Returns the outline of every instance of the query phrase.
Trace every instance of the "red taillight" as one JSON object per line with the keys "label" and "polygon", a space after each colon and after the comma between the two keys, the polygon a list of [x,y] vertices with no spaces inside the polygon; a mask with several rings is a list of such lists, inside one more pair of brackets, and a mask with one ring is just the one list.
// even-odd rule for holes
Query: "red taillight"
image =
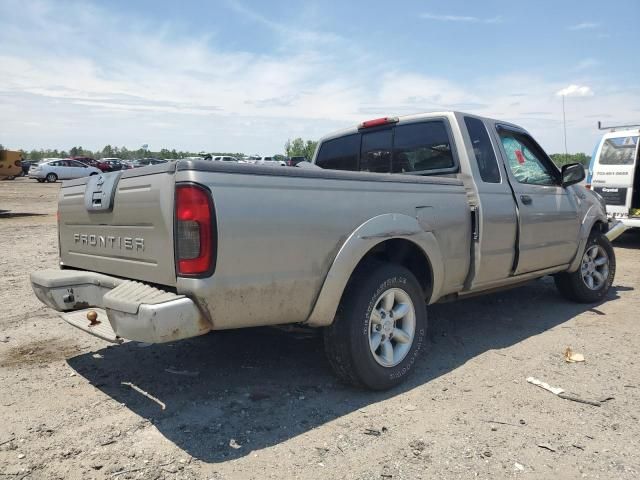
{"label": "red taillight", "polygon": [[383,117],[381,118],[375,119],[362,122],[358,127],[359,129],[370,128],[374,127],[389,124],[396,123],[400,120],[396,117]]}
{"label": "red taillight", "polygon": [[202,187],[190,184],[176,186],[176,256],[178,275],[202,275],[212,271],[214,254],[213,221],[212,205],[209,192]]}
{"label": "red taillight", "polygon": [[586,183],[585,188],[590,190],[591,188],[591,184],[587,184]]}

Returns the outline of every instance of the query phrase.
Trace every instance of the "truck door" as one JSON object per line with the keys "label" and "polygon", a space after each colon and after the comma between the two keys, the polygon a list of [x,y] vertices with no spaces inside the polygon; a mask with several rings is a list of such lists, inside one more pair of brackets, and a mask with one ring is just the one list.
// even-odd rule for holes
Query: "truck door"
{"label": "truck door", "polygon": [[573,190],[561,187],[560,173],[551,160],[533,139],[525,131],[509,126],[498,125],[497,129],[501,152],[518,210],[518,258],[514,263],[516,275],[570,263],[577,251],[579,226],[577,203]]}
{"label": "truck door", "polygon": [[513,268],[517,235],[517,214],[512,192],[504,170],[499,164],[497,154],[497,146],[492,143],[487,127],[481,119],[470,116],[463,116],[464,123],[468,137],[464,139],[477,192],[478,212],[476,230],[476,243],[474,259],[474,272],[471,289],[501,281],[509,277]]}

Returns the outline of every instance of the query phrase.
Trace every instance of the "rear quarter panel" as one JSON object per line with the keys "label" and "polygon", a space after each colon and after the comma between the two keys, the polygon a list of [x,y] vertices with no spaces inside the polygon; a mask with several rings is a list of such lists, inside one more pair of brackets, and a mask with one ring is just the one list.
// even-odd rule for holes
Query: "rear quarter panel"
{"label": "rear quarter panel", "polygon": [[[369,220],[380,215],[397,213],[414,219],[414,223],[425,231],[431,231],[439,244],[446,267],[441,282],[444,290],[460,288],[467,272],[469,259],[469,211],[463,187],[458,181],[446,179],[442,184],[396,183],[389,181],[366,181],[367,174],[358,174],[363,180],[278,176],[284,167],[273,167],[272,174],[254,174],[255,168],[269,168],[239,165],[228,172],[183,170],[176,173],[176,182],[191,181],[206,185],[212,192],[217,217],[218,235],[216,271],[212,277],[205,279],[178,278],[178,292],[194,296],[209,314],[215,329],[304,322],[309,316],[334,259],[345,242],[357,228]],[[238,173],[245,166],[248,173]]]}

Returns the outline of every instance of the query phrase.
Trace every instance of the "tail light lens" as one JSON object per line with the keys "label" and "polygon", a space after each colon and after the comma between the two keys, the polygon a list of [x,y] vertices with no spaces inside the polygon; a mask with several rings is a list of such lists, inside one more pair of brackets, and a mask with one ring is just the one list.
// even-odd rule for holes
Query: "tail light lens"
{"label": "tail light lens", "polygon": [[585,187],[587,189],[591,189],[591,184],[586,184]]}
{"label": "tail light lens", "polygon": [[214,217],[213,206],[209,191],[198,185],[186,184],[177,186],[176,191],[176,257],[178,274],[184,276],[199,276],[212,273],[214,265],[215,242],[214,235]]}

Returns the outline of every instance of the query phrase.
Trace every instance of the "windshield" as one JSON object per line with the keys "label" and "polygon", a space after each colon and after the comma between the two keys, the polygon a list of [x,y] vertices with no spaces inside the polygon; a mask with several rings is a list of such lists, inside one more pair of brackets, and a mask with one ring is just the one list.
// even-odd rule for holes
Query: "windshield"
{"label": "windshield", "polygon": [[639,136],[628,136],[626,137],[618,137],[605,139],[601,150],[599,163],[603,165],[633,165],[635,162],[635,156]]}

